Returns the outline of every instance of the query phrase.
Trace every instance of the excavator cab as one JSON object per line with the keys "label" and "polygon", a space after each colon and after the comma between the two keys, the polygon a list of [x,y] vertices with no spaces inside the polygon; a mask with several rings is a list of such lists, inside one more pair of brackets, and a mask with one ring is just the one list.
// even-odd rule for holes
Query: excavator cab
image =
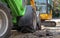
{"label": "excavator cab", "polygon": [[52,19],[52,0],[35,0],[36,10],[37,14],[39,11],[40,15],[40,19],[43,20],[47,20]]}

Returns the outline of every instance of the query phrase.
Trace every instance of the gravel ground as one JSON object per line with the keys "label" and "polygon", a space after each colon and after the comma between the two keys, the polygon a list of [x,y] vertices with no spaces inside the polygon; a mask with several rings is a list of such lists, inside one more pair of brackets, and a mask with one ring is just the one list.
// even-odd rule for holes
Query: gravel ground
{"label": "gravel ground", "polygon": [[[56,32],[53,36],[46,36],[45,34],[46,32],[41,31],[43,32],[39,31],[38,31],[34,33],[24,33],[26,34],[18,32],[14,30],[13,32],[12,30],[12,34],[9,38],[60,38],[60,34],[59,36]],[[42,33],[43,37],[41,37],[40,33],[41,35]]]}
{"label": "gravel ground", "polygon": [[39,37],[31,33],[21,33],[16,31],[12,31],[12,36],[11,34],[10,38],[39,38]]}

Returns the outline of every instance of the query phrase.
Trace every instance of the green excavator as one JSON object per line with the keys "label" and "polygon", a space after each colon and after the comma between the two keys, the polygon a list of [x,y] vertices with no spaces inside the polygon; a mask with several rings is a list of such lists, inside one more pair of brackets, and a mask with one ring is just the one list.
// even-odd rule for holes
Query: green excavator
{"label": "green excavator", "polygon": [[35,12],[30,4],[26,2],[29,2],[29,0],[28,1],[24,0],[0,0],[0,38],[8,38],[11,33],[11,28],[15,29],[21,32],[26,32],[24,33],[29,32],[34,32],[36,29],[36,21],[34,20],[36,20],[35,16]]}

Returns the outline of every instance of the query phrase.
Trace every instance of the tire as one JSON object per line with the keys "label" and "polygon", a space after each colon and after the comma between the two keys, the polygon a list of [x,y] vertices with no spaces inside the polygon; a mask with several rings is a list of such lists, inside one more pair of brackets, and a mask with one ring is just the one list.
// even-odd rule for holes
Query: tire
{"label": "tire", "polygon": [[19,29],[20,31],[25,33],[28,32],[34,32],[36,29],[36,15],[34,11],[30,5],[28,5],[26,9],[26,12],[24,16],[20,18],[18,23]]}
{"label": "tire", "polygon": [[11,24],[12,26],[11,22],[12,24],[11,19],[10,12],[6,5],[0,2],[0,38],[9,38],[9,37],[11,33]]}

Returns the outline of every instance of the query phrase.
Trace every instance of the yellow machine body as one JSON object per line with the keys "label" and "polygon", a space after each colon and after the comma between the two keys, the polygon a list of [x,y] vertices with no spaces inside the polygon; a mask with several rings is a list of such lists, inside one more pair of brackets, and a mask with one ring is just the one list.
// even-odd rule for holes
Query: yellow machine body
{"label": "yellow machine body", "polygon": [[48,20],[52,19],[52,9],[49,14],[40,14],[40,19],[43,20]]}

